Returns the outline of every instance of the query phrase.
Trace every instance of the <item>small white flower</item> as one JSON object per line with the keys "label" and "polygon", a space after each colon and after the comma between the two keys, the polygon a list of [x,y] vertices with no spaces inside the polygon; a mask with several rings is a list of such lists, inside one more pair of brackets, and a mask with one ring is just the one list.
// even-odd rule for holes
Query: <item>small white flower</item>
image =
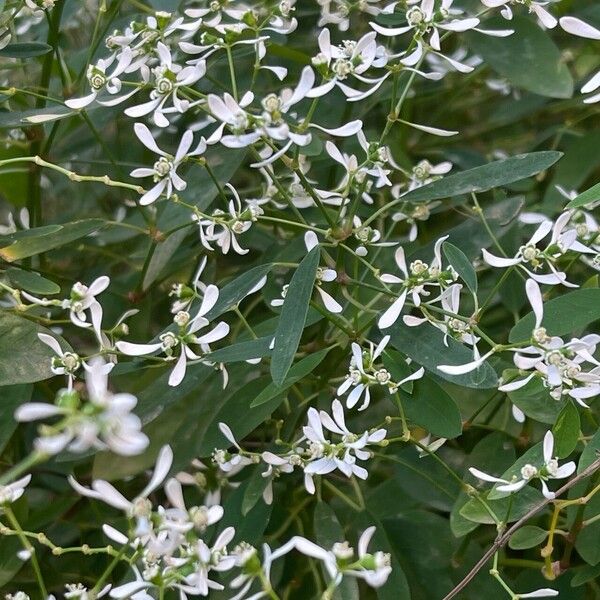
{"label": "small white flower", "polygon": [[182,136],[177,150],[174,156],[160,149],[147,126],[141,123],[135,123],[134,129],[136,136],[147,148],[160,156],[152,168],[139,168],[132,171],[131,176],[137,178],[152,177],[155,183],[154,187],[144,194],[139,201],[142,206],[148,205],[156,201],[161,194],[165,194],[166,198],[170,198],[174,190],[181,191],[185,190],[187,186],[186,182],[177,174],[177,169],[191,157],[203,154],[206,148],[206,143],[203,137],[194,150],[190,151],[193,143],[193,133],[188,129]]}

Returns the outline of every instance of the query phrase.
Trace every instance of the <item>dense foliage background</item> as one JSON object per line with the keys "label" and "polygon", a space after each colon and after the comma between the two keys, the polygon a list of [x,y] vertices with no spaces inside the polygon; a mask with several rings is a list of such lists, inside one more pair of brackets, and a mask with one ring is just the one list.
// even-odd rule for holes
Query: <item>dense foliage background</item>
{"label": "dense foliage background", "polygon": [[[600,64],[600,5],[592,0],[411,2],[403,1],[192,2],[172,0],[0,0],[0,442],[2,469],[0,480],[0,589],[15,598],[92,598],[101,590],[116,597],[155,598],[205,595],[199,582],[207,570],[226,590],[210,590],[210,597],[231,598],[252,580],[244,597],[442,600],[507,529],[524,517],[456,598],[500,598],[550,588],[569,600],[600,598],[600,497],[598,485],[600,363],[594,358],[600,314],[600,235],[593,211],[600,197],[600,122],[590,79]],[[111,481],[126,498],[137,498],[165,444],[174,456],[149,497],[154,507],[120,505],[97,480]],[[470,466],[514,484],[526,464],[537,467],[527,486],[511,494],[469,473]],[[266,567],[262,544],[290,550],[265,572],[249,559],[242,540],[254,546]],[[354,564],[338,543],[346,541],[359,552],[358,538],[369,526],[377,526],[368,554]],[[199,539],[211,547],[228,526],[236,529],[227,545],[236,569],[219,552],[204,560]],[[524,251],[538,225],[550,222],[542,252],[530,261]],[[183,483],[186,506],[181,514],[162,482],[168,474]],[[338,396],[349,431],[334,432],[318,409],[330,414]],[[575,462],[568,479],[552,482],[553,458]],[[320,421],[338,446],[315,450]],[[542,356],[528,366],[514,357],[533,343]],[[558,383],[553,379],[551,345],[562,351]],[[547,15],[582,18],[591,29],[565,21],[552,24]],[[568,485],[557,499],[542,494],[539,477],[553,489]],[[30,473],[32,477],[22,496],[8,485]],[[367,446],[366,458],[348,459],[351,443]],[[331,450],[338,463],[308,465]],[[523,388],[497,389],[536,372]],[[549,430],[555,444],[548,457],[541,447]],[[520,259],[496,269],[493,256]],[[300,535],[323,548],[322,554],[297,540]],[[229,586],[240,571],[248,577],[235,590]],[[471,369],[451,369],[483,356]],[[148,585],[119,588],[137,578]],[[326,30],[335,48],[327,58]],[[474,29],[505,31],[500,38]]]}

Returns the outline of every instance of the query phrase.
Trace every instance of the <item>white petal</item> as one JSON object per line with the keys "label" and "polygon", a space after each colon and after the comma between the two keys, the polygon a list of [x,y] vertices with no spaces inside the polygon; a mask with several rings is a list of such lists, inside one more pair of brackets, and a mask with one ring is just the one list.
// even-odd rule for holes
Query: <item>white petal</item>
{"label": "white petal", "polygon": [[443,137],[447,137],[456,135],[460,132],[457,131],[445,130],[428,126],[417,124],[403,120],[398,120],[404,124],[426,133]]}
{"label": "white petal", "polygon": [[363,124],[361,120],[354,120],[340,127],[331,129],[325,128],[314,124],[309,125],[333,136],[339,136],[344,137],[351,136],[355,134],[362,129]]}
{"label": "white petal", "polygon": [[600,40],[600,30],[581,20],[575,17],[569,16],[565,16],[560,19],[560,27],[567,32],[573,35],[596,40]]}
{"label": "white petal", "polygon": [[141,356],[150,354],[162,348],[162,344],[136,344],[122,341],[118,341],[115,346],[118,350],[123,353],[130,356]]}
{"label": "white petal", "polygon": [[171,372],[169,377],[168,384],[169,386],[174,387],[178,386],[183,380],[185,376],[187,365],[187,358],[186,353],[183,347],[180,356],[175,366]]}
{"label": "white petal", "polygon": [[380,329],[384,329],[388,328],[394,324],[397,320],[403,308],[407,294],[406,289],[394,302],[385,312],[380,318],[378,322],[378,326]]}
{"label": "white petal", "polygon": [[535,323],[535,328],[540,327],[543,317],[543,301],[539,285],[533,279],[528,279],[526,283],[526,293],[533,310],[536,318]]}
{"label": "white petal", "polygon": [[486,249],[482,249],[482,253],[484,261],[491,266],[500,268],[517,265],[522,261],[518,258],[510,258],[498,257],[490,253]]}
{"label": "white petal", "polygon": [[153,475],[149,483],[140,494],[140,497],[146,497],[153,491],[159,487],[165,479],[172,465],[173,459],[173,453],[171,447],[165,444],[161,449],[158,455]]}
{"label": "white petal", "polygon": [[543,453],[544,461],[547,463],[553,458],[554,438],[552,433],[549,429],[545,434],[543,442]]}

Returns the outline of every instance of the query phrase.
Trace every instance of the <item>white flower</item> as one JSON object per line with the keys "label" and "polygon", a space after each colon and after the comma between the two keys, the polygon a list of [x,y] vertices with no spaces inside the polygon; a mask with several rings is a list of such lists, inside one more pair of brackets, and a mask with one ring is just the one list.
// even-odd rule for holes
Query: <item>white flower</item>
{"label": "white flower", "polygon": [[[399,318],[409,293],[413,303],[417,308],[421,305],[422,297],[426,298],[431,295],[431,289],[442,291],[456,278],[456,274],[452,269],[443,270],[441,251],[442,244],[449,236],[444,236],[436,241],[434,248],[434,255],[430,265],[420,260],[415,260],[407,267],[404,250],[402,247],[398,247],[395,253],[395,262],[404,278],[391,274],[382,274],[379,279],[386,284],[401,284],[403,289],[398,297],[379,319],[378,325],[381,330],[391,327]],[[428,301],[433,303],[437,298]]]}
{"label": "white flower", "polygon": [[[595,40],[600,40],[600,30],[585,22],[575,17],[566,16],[560,19],[560,25],[565,31],[574,35],[585,38]],[[594,92],[600,88],[600,70],[581,88],[581,93],[586,94]],[[600,93],[597,93],[584,99],[584,103],[592,104],[600,101]]]}
{"label": "white flower", "polygon": [[223,254],[227,254],[231,248],[239,255],[247,254],[248,250],[241,247],[236,236],[244,233],[250,229],[252,225],[264,212],[260,206],[254,201],[247,201],[244,207],[237,191],[230,183],[225,185],[233,193],[233,199],[229,201],[227,213],[219,209],[215,210],[209,218],[199,218],[194,215],[194,219],[198,224],[201,243],[208,250],[213,251],[211,244],[216,242]]}
{"label": "white flower", "polygon": [[[389,71],[382,77],[375,79],[365,78],[364,73],[371,67],[384,67],[387,61],[384,51],[379,49],[375,40],[376,34],[372,32],[366,34],[357,41],[347,40],[340,46],[335,46],[331,44],[329,29],[323,29],[319,35],[318,41],[320,52],[312,58],[312,65],[325,77],[326,82],[310,90],[306,95],[309,99],[323,96],[330,92],[334,87],[338,87],[350,101],[362,100],[374,93],[389,76]],[[345,82],[350,77],[370,85],[365,93],[348,86]]]}
{"label": "white flower", "polygon": [[[114,106],[127,100],[140,90],[138,87],[120,96],[114,97],[122,90],[122,84],[119,78],[131,68],[131,64],[134,58],[134,54],[129,47],[125,47],[120,54],[114,54],[107,59],[100,59],[95,65],[89,64],[87,71],[87,79],[92,92],[88,95],[80,98],[66,100],[65,103],[68,107],[75,109],[81,109],[94,102],[104,90],[113,98],[107,99],[101,99],[97,102],[104,106]],[[109,74],[107,71],[113,65],[116,59],[117,63]]]}
{"label": "white flower", "polygon": [[[600,363],[593,356],[600,341],[600,336],[593,334],[587,335],[580,339],[574,338],[566,343],[558,336],[549,336],[543,325],[543,302],[539,285],[530,278],[526,283],[526,292],[535,316],[535,321],[531,337],[532,345],[515,350],[514,365],[522,371],[534,371],[524,377],[501,385],[498,389],[505,392],[517,390],[525,386],[537,374],[541,376],[545,385],[556,400],[561,399],[563,395],[568,394],[586,409],[588,407],[583,400],[600,394]],[[588,373],[581,367],[589,362],[594,366]]]}
{"label": "white flower", "polygon": [[[565,273],[557,270],[555,263],[561,257],[570,249],[576,241],[572,234],[564,234],[563,230],[569,219],[563,215],[554,223],[549,220],[542,222],[528,241],[522,246],[513,258],[499,257],[494,255],[485,249],[482,249],[483,258],[486,263],[493,267],[502,268],[513,266],[518,266],[531,278],[540,283],[553,285],[560,284],[569,287],[578,287],[566,281]],[[545,250],[541,250],[536,246],[552,231],[552,237]],[[540,274],[536,272],[544,265],[550,269],[551,273],[547,274]]]}
{"label": "white flower", "polygon": [[333,587],[337,587],[344,576],[348,575],[363,579],[369,586],[377,588],[385,584],[392,570],[390,556],[382,552],[377,552],[373,554],[368,553],[367,548],[376,528],[371,526],[363,532],[358,542],[358,557],[356,557],[353,549],[345,542],[338,542],[330,549],[326,549],[301,536],[294,536],[291,541],[296,549],[305,555],[322,561],[330,577]]}
{"label": "white flower", "polygon": [[85,366],[88,395],[88,403],[81,405],[77,392],[58,393],[56,405],[34,402],[22,404],[15,412],[15,420],[29,422],[59,415],[63,418],[56,427],[51,428],[34,442],[38,450],[50,454],[56,454],[66,448],[72,452],[81,453],[93,448],[103,449],[107,448],[120,455],[129,456],[140,454],[148,445],[149,441],[146,435],[141,432],[141,420],[130,411],[137,405],[137,400],[133,395],[124,393],[113,394],[108,389],[107,375],[114,366],[110,363],[106,364],[103,359],[96,357]]}
{"label": "white flower", "polygon": [[[160,350],[164,352],[168,360],[177,360],[169,379],[169,386],[178,386],[185,377],[188,360],[201,360],[202,356],[196,354],[189,346],[198,346],[203,354],[210,352],[210,344],[223,338],[229,333],[229,325],[221,320],[213,329],[201,336],[195,335],[199,330],[209,325],[210,321],[205,316],[214,306],[218,300],[219,290],[215,285],[209,285],[206,289],[200,308],[193,318],[187,311],[180,311],[174,317],[173,321],[178,328],[177,333],[169,330],[160,335],[158,343],[144,344],[138,344],[122,341],[117,342],[115,346],[120,351],[129,356],[142,356],[152,354]],[[175,354],[178,350],[180,356],[176,359]]]}
{"label": "white flower", "polygon": [[424,368],[420,369],[398,382],[394,381],[390,373],[380,365],[374,363],[388,344],[390,337],[386,335],[376,347],[370,342],[368,351],[363,352],[358,343],[352,342],[352,357],[349,372],[344,382],[338,387],[337,395],[342,396],[351,388],[353,389],[348,396],[346,403],[348,408],[354,408],[364,393],[364,400],[358,411],[364,410],[370,405],[370,386],[385,386],[390,394],[394,393],[404,383],[421,378],[424,373]]}
{"label": "white flower", "polygon": [[67,375],[68,389],[71,390],[73,383],[75,372],[82,366],[83,362],[77,354],[69,351],[63,351],[57,340],[53,337],[44,333],[38,333],[38,339],[43,343],[53,350],[56,356],[51,359],[51,369],[54,374],[61,375]]}
{"label": "white flower", "polygon": [[5,485],[0,485],[0,506],[11,504],[18,500],[23,494],[27,485],[31,482],[31,475],[27,475],[12,483]]}
{"label": "white flower", "polygon": [[492,476],[475,468],[470,468],[469,471],[476,477],[486,482],[499,483],[502,485],[496,485],[496,489],[501,492],[515,492],[521,489],[533,479],[540,479],[543,495],[550,500],[555,498],[554,492],[550,492],[545,482],[551,479],[563,479],[568,477],[576,470],[576,465],[572,460],[559,467],[557,458],[553,457],[554,439],[552,432],[548,431],[544,436],[543,445],[543,464],[539,466],[527,464],[522,467],[520,472],[521,478],[515,477],[510,481]]}
{"label": "white flower", "polygon": [[435,0],[422,0],[418,6],[414,5],[407,9],[406,14],[407,25],[395,28],[387,28],[373,22],[369,25],[379,34],[388,37],[395,37],[411,31],[416,38],[416,48],[402,58],[401,63],[411,67],[419,63],[425,52],[430,52],[448,62],[453,68],[462,73],[468,73],[473,71],[473,67],[452,58],[441,52],[441,43],[440,31],[462,32],[472,30],[495,37],[505,37],[512,34],[513,30],[483,30],[478,27],[480,20],[475,17],[464,17],[461,10],[452,7],[453,0],[442,0],[440,8],[436,11]]}
{"label": "white flower", "polygon": [[134,128],[136,136],[148,149],[159,155],[159,159],[155,162],[153,168],[139,168],[132,171],[130,176],[138,178],[152,177],[156,185],[143,195],[139,201],[141,205],[147,205],[153,203],[163,192],[166,198],[170,198],[174,189],[178,191],[184,190],[188,184],[177,174],[178,167],[191,157],[197,156],[205,152],[206,144],[203,137],[194,150],[190,151],[193,143],[193,134],[189,129],[184,133],[180,141],[176,154],[172,156],[159,148],[147,126],[141,123],[135,123]]}
{"label": "white flower", "polygon": [[[180,88],[193,85],[204,76],[206,69],[205,61],[201,61],[194,65],[183,67],[173,63],[170,49],[158,40],[156,47],[161,63],[153,69],[154,87],[150,95],[151,100],[145,103],[125,109],[125,114],[135,119],[153,112],[154,123],[158,126],[163,128],[169,126],[169,121],[165,114],[183,113],[198,102],[193,103],[186,99],[180,98],[178,94]],[[168,108],[166,104],[170,98],[173,106]]]}
{"label": "white flower", "polygon": [[76,492],[83,496],[102,501],[124,512],[128,517],[136,520],[136,535],[140,536],[147,535],[152,531],[152,524],[150,518],[152,511],[152,504],[148,498],[151,493],[161,486],[168,474],[173,460],[173,453],[170,446],[163,446],[159,452],[153,474],[150,480],[143,490],[132,500],[128,500],[111,484],[104,480],[94,480],[90,489],[81,485],[70,476],[69,481]]}
{"label": "white flower", "polygon": [[[317,411],[314,407],[309,408],[307,418],[309,423],[303,427],[303,432],[309,443],[307,451],[309,458],[304,466],[305,480],[305,487],[310,494],[314,493],[313,475],[323,475],[338,470],[348,477],[355,476],[365,480],[369,474],[366,469],[356,464],[356,460],[366,460],[372,456],[365,448],[371,444],[378,444],[386,437],[386,429],[379,429],[372,432],[366,431],[359,435],[351,432],[346,426],[343,407],[337,398],[332,404],[332,412],[333,418],[323,411]],[[325,437],[324,428],[342,438],[339,443],[334,443]]]}
{"label": "white flower", "polygon": [[229,426],[222,422],[218,424],[221,432],[230,443],[238,450],[237,454],[230,454],[228,451],[224,450],[215,449],[212,456],[213,462],[223,471],[227,473],[235,470],[237,472],[247,465],[253,463],[252,459],[242,454],[242,449],[236,440]]}
{"label": "white flower", "polygon": [[543,7],[549,3],[546,1],[541,2],[537,0],[528,0],[527,2],[523,2],[523,0],[481,0],[482,4],[490,8],[502,7],[501,13],[504,18],[508,20],[512,19],[513,14],[509,4],[524,4],[528,7],[530,12],[534,13],[542,24],[549,29],[556,27],[558,21]]}

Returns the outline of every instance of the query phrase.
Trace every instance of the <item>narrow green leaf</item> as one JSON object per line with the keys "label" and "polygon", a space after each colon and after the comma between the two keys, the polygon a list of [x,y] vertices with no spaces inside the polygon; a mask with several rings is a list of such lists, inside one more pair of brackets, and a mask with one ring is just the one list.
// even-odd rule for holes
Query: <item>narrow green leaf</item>
{"label": "narrow green leaf", "polygon": [[449,263],[456,271],[463,280],[469,289],[475,294],[477,293],[478,285],[477,277],[471,261],[467,257],[459,248],[449,242],[445,241],[442,247],[445,255]]}
{"label": "narrow green leaf", "polygon": [[566,208],[572,209],[575,208],[580,208],[588,204],[590,204],[600,200],[600,183],[597,183],[592,187],[588,189],[580,194],[575,198],[569,202]]}
{"label": "narrow green leaf", "polygon": [[257,407],[268,402],[279,395],[298,381],[312,372],[324,359],[331,349],[327,348],[312,354],[304,358],[292,366],[289,370],[285,378],[279,386],[274,381],[270,384],[254,399],[250,405],[251,408]]}
{"label": "narrow green leaf", "polygon": [[251,359],[261,358],[270,354],[270,345],[273,338],[269,336],[253,340],[240,342],[224,348],[215,351],[207,355],[206,359],[219,363],[230,363],[244,361]]}
{"label": "narrow green leaf", "polygon": [[502,38],[489,36],[474,32],[467,35],[466,37],[473,50],[490,66],[499,74],[507,79],[512,85],[539,95],[554,98],[569,98],[573,96],[574,82],[559,49],[547,32],[536,24],[534,19],[523,16],[516,16],[508,24],[502,17],[496,17],[486,20],[486,29],[511,29],[515,31],[511,36]]}
{"label": "narrow green leaf", "polygon": [[221,288],[218,301],[206,316],[207,319],[212,320],[238,305],[250,292],[268,273],[272,267],[272,264],[268,263],[250,269]]}
{"label": "narrow green leaf", "polygon": [[560,458],[564,458],[570,455],[575,449],[578,442],[580,430],[580,419],[579,412],[573,402],[568,400],[565,404],[556,421],[552,429],[555,441],[554,453]]}
{"label": "narrow green leaf", "polygon": [[562,153],[554,151],[543,151],[519,155],[496,161],[464,171],[452,174],[410,192],[402,197],[403,201],[420,202],[453,197],[474,192],[482,192],[510,184],[532,176],[547,169],[560,159]]}
{"label": "narrow green leaf", "polygon": [[270,371],[275,384],[281,387],[291,366],[304,329],[310,301],[315,283],[315,279],[320,257],[320,250],[318,246],[310,251],[301,262],[293,276],[289,285],[279,319],[279,323],[276,331]]}
{"label": "narrow green leaf", "polygon": [[478,389],[496,387],[498,378],[492,367],[486,362],[474,371],[461,375],[448,375],[438,370],[438,365],[447,364],[464,364],[473,361],[473,355],[470,349],[451,338],[447,337],[447,347],[444,343],[444,335],[440,330],[427,323],[417,327],[407,327],[402,323],[390,327],[391,342],[394,347],[437,376],[456,384]]}
{"label": "narrow green leaf", "polygon": [[19,59],[37,57],[48,53],[52,51],[52,47],[46,43],[38,42],[19,42],[10,44],[0,50],[0,57],[19,58]]}
{"label": "narrow green leaf", "polygon": [[269,482],[269,478],[262,477],[263,467],[257,465],[248,481],[248,485],[245,489],[242,501],[241,512],[244,517],[254,508],[261,497]]}
{"label": "narrow green leaf", "polygon": [[[71,242],[86,236],[102,227],[105,222],[101,219],[84,219],[59,226],[49,233],[46,227],[40,228],[39,235],[36,235],[37,229],[29,230],[27,236],[12,235],[14,241],[0,248],[0,257],[8,262],[12,262],[39,254]],[[5,237],[3,242],[8,242]],[[6,237],[10,239],[11,235]]]}
{"label": "narrow green leaf", "polygon": [[544,542],[548,534],[546,530],[536,526],[526,525],[517,530],[510,538],[509,543],[509,547],[515,550],[522,550],[532,548]]}
{"label": "narrow green leaf", "polygon": [[38,272],[27,271],[17,268],[8,268],[7,274],[12,284],[16,287],[35,294],[46,295],[52,295],[60,292],[60,286],[49,280],[43,277]]}
{"label": "narrow green leaf", "polygon": [[447,438],[454,438],[460,435],[462,431],[462,424],[460,412],[456,404],[446,391],[430,378],[426,377],[414,382],[413,393],[409,396],[402,393],[403,407],[407,418],[414,423],[421,426],[436,436]]}
{"label": "narrow green leaf", "polygon": [[[599,319],[600,319],[600,288],[583,288],[575,290],[544,303],[544,315],[542,323],[550,335],[560,336],[574,332]],[[535,322],[535,315],[531,312],[516,323],[510,332],[509,337],[510,342],[529,341]]]}

